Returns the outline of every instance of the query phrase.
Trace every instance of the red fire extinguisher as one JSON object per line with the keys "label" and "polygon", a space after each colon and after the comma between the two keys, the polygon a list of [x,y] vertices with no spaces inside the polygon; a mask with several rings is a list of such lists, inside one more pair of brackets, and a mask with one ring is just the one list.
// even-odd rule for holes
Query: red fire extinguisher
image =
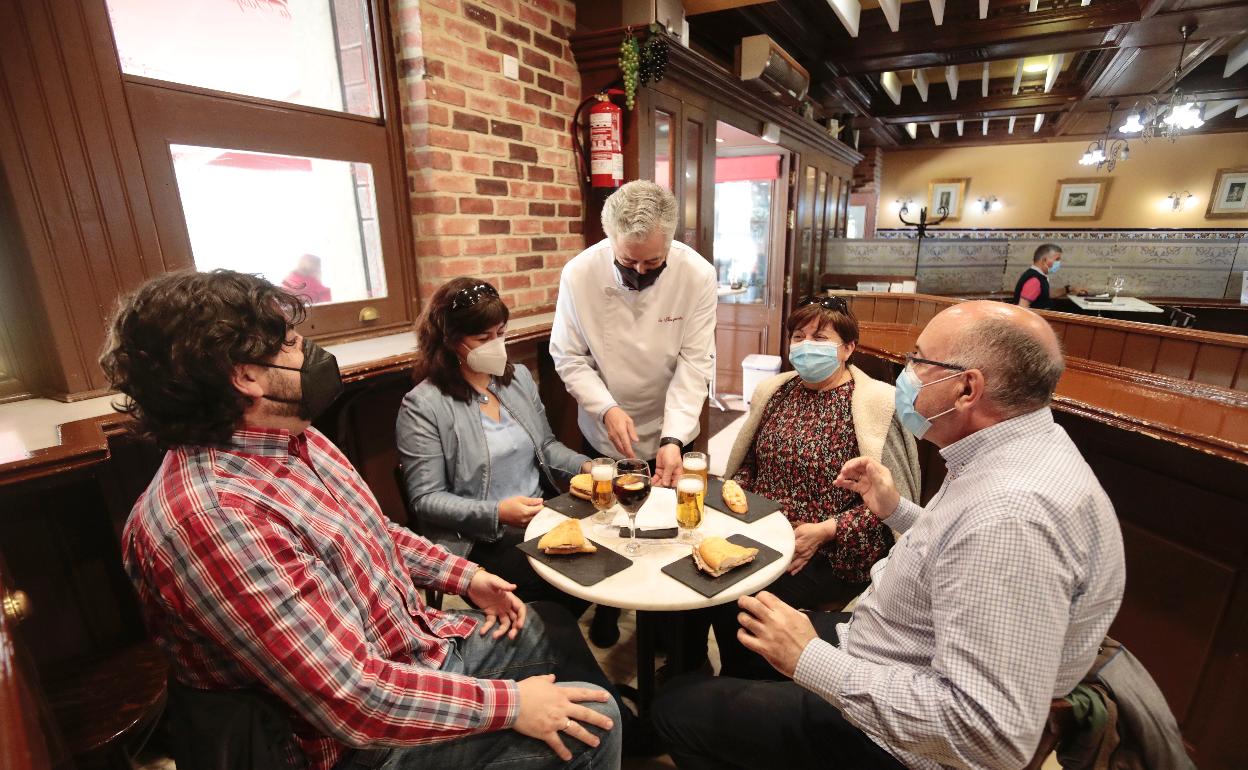
{"label": "red fire extinguisher", "polygon": [[573,123],[574,141],[581,148],[578,125],[580,112],[588,104],[592,104],[588,111],[588,164],[584,162],[582,149],[582,170],[586,179],[593,188],[615,188],[623,185],[623,156],[622,109],[609,100],[612,93],[624,93],[618,89],[609,89],[595,95],[581,104]]}

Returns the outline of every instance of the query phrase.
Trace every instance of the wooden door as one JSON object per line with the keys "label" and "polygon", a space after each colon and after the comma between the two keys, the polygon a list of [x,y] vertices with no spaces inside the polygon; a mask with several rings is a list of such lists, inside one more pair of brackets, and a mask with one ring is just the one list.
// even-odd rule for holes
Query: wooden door
{"label": "wooden door", "polygon": [[826,157],[808,153],[800,156],[796,164],[797,172],[791,179],[793,186],[790,220],[793,224],[787,273],[784,319],[788,317],[801,299],[818,292],[828,247],[832,239],[844,237],[849,187],[846,170]]}

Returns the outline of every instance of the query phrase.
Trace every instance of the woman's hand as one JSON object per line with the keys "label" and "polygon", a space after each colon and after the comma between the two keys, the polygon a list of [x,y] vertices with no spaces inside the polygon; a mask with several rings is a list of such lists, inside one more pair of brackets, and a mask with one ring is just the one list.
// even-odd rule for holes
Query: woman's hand
{"label": "woman's hand", "polygon": [[500,523],[516,527],[522,529],[526,527],[531,519],[543,508],[543,498],[534,498],[523,496],[515,496],[500,501],[498,508],[498,516]]}
{"label": "woman's hand", "polygon": [[795,546],[794,556],[788,569],[789,574],[794,575],[801,571],[824,543],[829,541],[835,537],[837,525],[835,517],[820,523],[801,523],[794,528]]}
{"label": "woman's hand", "polygon": [[582,465],[580,469],[580,473],[587,474],[591,472],[592,466],[592,460],[586,460]]}

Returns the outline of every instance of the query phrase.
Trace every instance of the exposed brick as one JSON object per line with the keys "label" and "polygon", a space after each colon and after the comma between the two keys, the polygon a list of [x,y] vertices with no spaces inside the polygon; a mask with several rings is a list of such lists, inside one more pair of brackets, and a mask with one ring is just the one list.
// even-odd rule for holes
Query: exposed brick
{"label": "exposed brick", "polygon": [[474,181],[477,194],[482,195],[500,196],[509,194],[507,181],[492,179],[476,179]]}
{"label": "exposed brick", "polygon": [[557,285],[560,278],[560,270],[544,270],[530,273],[533,286],[548,285]]}
{"label": "exposed brick", "polygon": [[[489,121],[484,117],[456,111],[453,117],[453,126],[456,130],[471,131],[486,134],[490,131]],[[464,149],[468,149],[465,145]]]}
{"label": "exposed brick", "polygon": [[481,262],[475,258],[452,259],[434,260],[424,268],[429,275],[440,277],[454,277],[462,275],[472,275],[478,273]]}
{"label": "exposed brick", "polygon": [[475,89],[482,92],[485,88],[485,78],[484,74],[472,68],[461,66],[457,64],[448,64],[447,68],[447,79],[463,87]]}
{"label": "exposed brick", "polygon": [[440,78],[445,78],[446,72],[445,63],[442,61],[425,59],[425,73],[430,76]]}
{"label": "exposed brick", "polygon": [[515,267],[515,258],[502,256],[486,259],[481,261],[481,268],[483,272],[499,274],[516,272]]}
{"label": "exposed brick", "polygon": [[554,174],[554,170],[546,167],[530,165],[527,170],[527,177],[529,181],[538,182],[549,182],[553,181]]}
{"label": "exposed brick", "polygon": [[493,176],[502,178],[515,179],[524,179],[524,169],[522,165],[505,161],[493,161]]}
{"label": "exposed brick", "polygon": [[425,36],[423,50],[427,56],[452,60],[462,60],[464,56],[464,48],[462,43],[448,36],[431,34]]}
{"label": "exposed brick", "polygon": [[486,238],[466,239],[463,245],[463,251],[465,255],[474,255],[478,256],[493,255],[497,253],[497,243],[495,238],[491,237]]}
{"label": "exposed brick", "polygon": [[521,59],[525,65],[547,72],[551,72],[551,62],[548,57],[530,48],[525,47],[522,52]]}
{"label": "exposed brick", "polygon": [[554,60],[552,74],[555,76],[568,83],[575,83],[579,82],[579,71],[576,66],[563,60]]}
{"label": "exposed brick", "polygon": [[443,84],[436,84],[429,87],[429,97],[448,105],[464,107],[466,104],[466,92],[462,89]]}
{"label": "exposed brick", "polygon": [[578,235],[573,235],[559,238],[559,248],[567,250],[581,250],[584,246],[584,242],[582,237]]}
{"label": "exposed brick", "polygon": [[418,240],[415,245],[416,255],[424,257],[438,257],[459,256],[461,252],[461,239],[447,238],[423,238]]}
{"label": "exposed brick", "polygon": [[533,235],[541,232],[540,221],[535,219],[515,219],[512,224],[513,234]]}
{"label": "exposed brick", "polygon": [[500,157],[506,157],[507,153],[507,147],[505,142],[501,139],[495,137],[479,136],[470,136],[470,151],[474,153],[490,155]]}
{"label": "exposed brick", "polygon": [[562,82],[555,78],[538,73],[537,78],[537,85],[541,88],[552,93],[560,96],[564,95],[564,86]]}
{"label": "exposed brick", "polygon": [[430,124],[442,126],[450,126],[450,111],[445,106],[429,103],[427,106],[427,120]]}
{"label": "exposed brick", "polygon": [[550,30],[552,35],[559,39],[566,40],[570,38],[572,31],[571,29],[558,21],[552,18],[550,25]]}
{"label": "exposed brick", "polygon": [[496,206],[496,214],[500,216],[511,216],[524,215],[527,211],[527,202],[519,200],[500,199]]}
{"label": "exposed brick", "polygon": [[543,234],[557,234],[561,235],[567,233],[567,221],[559,219],[551,219],[542,221],[542,230]]}
{"label": "exposed brick", "polygon": [[548,112],[542,112],[539,116],[539,125],[544,128],[555,130],[566,130],[568,125],[567,120],[562,116]]}
{"label": "exposed brick", "polygon": [[[555,145],[557,134],[547,129],[543,129],[533,126],[528,126],[525,131],[525,141],[529,143],[548,147]],[[533,121],[521,121],[532,123]],[[509,109],[513,106],[508,104]]]}
{"label": "exposed brick", "polygon": [[534,31],[533,38],[533,44],[538,48],[556,57],[562,58],[563,54],[564,46],[563,42]]}
{"label": "exposed brick", "polygon": [[515,57],[520,57],[519,46],[514,42],[496,34],[490,34],[486,36],[486,47],[490,50]]}
{"label": "exposed brick", "polygon": [[414,200],[412,210],[414,214],[454,214],[456,210],[454,199],[439,196],[437,197],[421,197]]}
{"label": "exposed brick", "polygon": [[478,232],[482,235],[501,235],[510,233],[511,221],[504,219],[482,219],[478,221]]}
{"label": "exposed brick", "polygon": [[556,204],[552,203],[538,202],[530,202],[528,205],[528,214],[532,216],[556,216]]}
{"label": "exposed brick", "polygon": [[470,45],[482,45],[484,41],[484,32],[480,26],[454,18],[447,17],[443,22],[443,27],[448,34],[461,41]]}
{"label": "exposed brick", "polygon": [[522,139],[523,135],[523,131],[520,125],[499,120],[491,120],[491,133],[497,136],[510,139]]}
{"label": "exposed brick", "polygon": [[416,168],[430,168],[442,170],[450,170],[452,167],[452,158],[450,152],[429,150],[416,153]]}
{"label": "exposed brick", "polygon": [[505,18],[503,18],[499,28],[502,33],[517,40],[527,43],[531,42],[531,33],[528,27]]}
{"label": "exposed brick", "polygon": [[519,80],[524,83],[532,85],[531,84],[535,83],[535,71],[528,67],[522,66],[519,69]]}
{"label": "exposed brick", "polygon": [[546,294],[544,290],[523,290],[516,293],[516,305],[521,306],[535,304],[545,300]]}
{"label": "exposed brick", "polygon": [[512,237],[508,238],[498,238],[498,248],[500,253],[515,253],[527,251],[528,245],[528,239],[520,237]]}
{"label": "exposed brick", "polygon": [[464,151],[469,150],[469,145],[468,136],[458,132],[442,128],[431,128],[429,131],[429,144],[448,149]]}
{"label": "exposed brick", "polygon": [[525,256],[517,257],[515,261],[516,270],[519,272],[524,271],[537,270],[541,269],[543,265],[543,261],[541,255],[534,255],[530,256]]}
{"label": "exposed brick", "polygon": [[496,15],[485,9],[469,3],[462,3],[462,12],[464,17],[480,25],[492,30],[496,29]]}
{"label": "exposed brick", "polygon": [[422,78],[426,71],[425,60],[423,56],[404,58],[399,61],[399,71],[398,73],[400,78]]}
{"label": "exposed brick", "polygon": [[531,280],[528,274],[511,274],[502,276],[502,285],[504,289],[508,289],[527,288],[531,286]]}
{"label": "exposed brick", "polygon": [[468,107],[476,111],[488,114],[497,114],[501,112],[503,102],[497,98],[484,94],[476,92],[470,92],[468,95]]}
{"label": "exposed brick", "polygon": [[[530,88],[524,88],[524,99],[527,104],[545,109],[549,109],[552,104],[552,98],[549,94]],[[529,122],[534,122],[536,119],[536,112],[533,112],[534,120]]]}
{"label": "exposed brick", "polygon": [[565,217],[579,218],[582,214],[582,210],[580,204],[570,203],[560,203],[558,206],[558,216]]}
{"label": "exposed brick", "polygon": [[476,221],[469,219],[446,217],[428,217],[421,219],[418,223],[418,234],[423,235],[472,235],[476,233]]}
{"label": "exposed brick", "polygon": [[[458,10],[458,4],[457,0],[426,0],[430,5],[443,10],[454,13]],[[428,20],[429,16],[426,16],[426,20]]]}
{"label": "exposed brick", "polygon": [[462,197],[458,199],[458,209],[460,213],[467,214],[490,214],[494,213],[494,203],[491,199],[468,197]]}
{"label": "exposed brick", "polygon": [[531,248],[535,251],[551,251],[557,249],[557,239],[552,237],[536,237],[531,239]]}
{"label": "exposed brick", "polygon": [[556,201],[566,199],[569,191],[566,187],[551,185],[541,185],[541,196],[543,199]]}
{"label": "exposed brick", "polygon": [[538,161],[536,148],[527,145],[515,143],[509,143],[509,156],[511,160],[533,163]]}
{"label": "exposed brick", "polygon": [[555,174],[555,181],[560,184],[571,186],[576,186],[580,184],[580,180],[577,172],[570,168],[558,168]]}
{"label": "exposed brick", "polygon": [[491,163],[489,159],[467,154],[456,156],[455,163],[456,169],[462,171],[473,174],[486,175],[490,174],[491,168]]}
{"label": "exposed brick", "polygon": [[531,107],[509,102],[506,106],[506,115],[513,120],[517,120],[523,123],[535,123],[537,114],[537,111]]}
{"label": "exposed brick", "polygon": [[583,228],[583,224],[581,220],[577,219],[569,222],[569,233],[581,233]]}
{"label": "exposed brick", "polygon": [[511,16],[515,16],[517,12],[515,0],[485,0],[486,4]]}
{"label": "exposed brick", "polygon": [[536,10],[525,6],[518,7],[518,15],[521,21],[539,29],[546,29],[548,26],[548,20],[547,16]]}
{"label": "exposed brick", "polygon": [[501,59],[498,54],[477,49],[468,49],[465,53],[465,61],[469,66],[481,71],[497,73],[501,71]]}
{"label": "exposed brick", "polygon": [[520,198],[538,198],[541,189],[539,185],[522,182],[512,181],[508,183],[510,195]]}

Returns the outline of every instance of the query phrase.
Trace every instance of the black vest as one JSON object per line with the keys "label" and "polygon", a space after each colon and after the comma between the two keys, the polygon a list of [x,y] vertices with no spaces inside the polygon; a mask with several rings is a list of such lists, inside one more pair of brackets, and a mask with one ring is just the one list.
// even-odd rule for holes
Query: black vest
{"label": "black vest", "polygon": [[1019,278],[1014,289],[1013,298],[1014,304],[1019,304],[1020,296],[1023,287],[1027,280],[1033,276],[1038,278],[1040,282],[1040,295],[1030,303],[1030,307],[1037,309],[1047,309],[1051,307],[1048,278],[1044,273],[1029,267]]}

